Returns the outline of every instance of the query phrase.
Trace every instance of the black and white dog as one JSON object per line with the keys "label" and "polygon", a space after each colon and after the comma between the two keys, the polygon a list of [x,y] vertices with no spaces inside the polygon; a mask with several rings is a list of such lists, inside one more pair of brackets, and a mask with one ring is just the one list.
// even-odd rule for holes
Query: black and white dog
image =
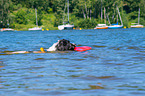
{"label": "black and white dog", "polygon": [[[74,51],[74,50],[76,46],[75,44],[69,42],[71,41],[63,39],[61,40],[57,40],[59,41],[55,43],[48,49],[45,50],[49,51]],[[7,52],[7,54],[13,54],[26,53],[32,53],[29,51],[15,51],[13,52]],[[33,51],[33,53],[46,53],[44,49],[44,48],[41,47],[40,50],[42,51]],[[1,64],[3,62],[1,61],[0,61]]]}
{"label": "black and white dog", "polygon": [[70,51],[68,50],[73,51],[76,46],[75,44],[69,42],[71,41],[63,39],[61,40],[57,40],[59,41],[55,43],[48,49],[46,50],[49,51]]}

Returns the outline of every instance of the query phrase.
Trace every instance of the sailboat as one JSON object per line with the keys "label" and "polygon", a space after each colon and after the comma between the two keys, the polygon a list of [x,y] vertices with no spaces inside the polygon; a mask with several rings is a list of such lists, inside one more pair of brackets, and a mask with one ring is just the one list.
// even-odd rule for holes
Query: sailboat
{"label": "sailboat", "polygon": [[108,29],[108,26],[105,24],[99,24],[93,29]]}
{"label": "sailboat", "polygon": [[120,19],[121,23],[121,25],[118,24],[118,22],[115,24],[111,24],[109,27],[108,25],[108,29],[116,29],[124,27],[123,26],[123,24],[120,14],[118,6],[117,8]]}
{"label": "sailboat", "polygon": [[132,28],[143,28],[143,25],[139,24],[140,16],[140,9],[139,7],[138,19],[138,23],[130,23],[132,24],[131,27]]}
{"label": "sailboat", "polygon": [[42,29],[42,27],[38,27],[37,16],[37,9],[35,8],[36,19],[36,23],[37,27],[27,29],[30,31],[41,31]]}
{"label": "sailboat", "polygon": [[[106,25],[105,12],[105,6],[104,8],[104,14],[105,24],[99,24],[93,29],[108,29],[108,26]],[[100,13],[102,14],[102,12]],[[102,15],[100,16],[102,17]],[[101,9],[101,11],[102,11],[102,10]]]}
{"label": "sailboat", "polygon": [[[99,24],[93,29],[108,29],[108,26],[106,24],[106,20],[105,16],[106,18],[105,11],[105,6],[104,9],[104,16],[105,24]],[[102,0],[101,1],[101,22],[102,20]]]}
{"label": "sailboat", "polygon": [[63,25],[59,25],[58,28],[59,30],[72,29],[73,29],[74,25],[70,25],[69,22],[69,0],[67,0],[67,12],[68,18],[68,22],[67,23],[69,24],[64,24],[65,23],[67,22],[63,22],[63,24]]}

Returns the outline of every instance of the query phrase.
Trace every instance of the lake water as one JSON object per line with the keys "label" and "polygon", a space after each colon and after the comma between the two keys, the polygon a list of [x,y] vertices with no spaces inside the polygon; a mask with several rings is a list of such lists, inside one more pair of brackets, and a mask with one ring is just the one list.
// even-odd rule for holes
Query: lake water
{"label": "lake water", "polygon": [[[140,29],[117,29],[113,30],[109,29],[103,30],[65,30],[61,31],[57,30],[51,31],[26,31],[4,32],[0,32],[0,92],[0,96],[144,96],[145,94],[145,27]],[[37,53],[19,54],[6,54],[6,52],[11,51],[39,51],[40,47],[49,48],[52,44],[56,42],[61,39],[67,39],[74,43],[78,46],[89,46],[93,49],[83,52],[77,52],[73,51],[69,52],[55,52],[43,53],[35,54]]]}

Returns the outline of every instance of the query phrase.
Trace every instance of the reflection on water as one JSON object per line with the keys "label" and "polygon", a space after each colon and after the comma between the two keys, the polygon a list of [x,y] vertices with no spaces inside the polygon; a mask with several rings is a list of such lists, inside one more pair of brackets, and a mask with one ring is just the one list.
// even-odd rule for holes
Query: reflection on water
{"label": "reflection on water", "polygon": [[[144,71],[145,63],[145,28],[139,29],[122,29],[112,30],[108,29],[104,30],[65,30],[61,31],[57,30],[53,31],[40,31],[34,32],[29,31],[7,32],[1,32],[0,39],[1,46],[0,47],[0,96],[9,96],[13,93],[13,96],[49,96],[53,95],[58,96],[106,96],[110,95],[117,96],[136,96],[134,95],[144,96],[145,92],[145,69]],[[74,43],[78,46],[89,46],[93,49],[83,52],[76,52],[72,51],[62,52],[51,52],[40,54],[29,53],[25,54],[8,54],[6,53],[17,51],[38,51],[42,47],[46,49],[58,40],[63,38],[69,40]]]}

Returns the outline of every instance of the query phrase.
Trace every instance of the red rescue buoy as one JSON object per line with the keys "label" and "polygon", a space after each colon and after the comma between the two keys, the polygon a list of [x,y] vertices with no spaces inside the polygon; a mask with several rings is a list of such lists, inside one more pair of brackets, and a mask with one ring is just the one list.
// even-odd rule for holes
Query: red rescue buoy
{"label": "red rescue buoy", "polygon": [[81,52],[92,49],[91,47],[87,46],[83,46],[81,47],[75,47],[75,49],[73,50]]}

